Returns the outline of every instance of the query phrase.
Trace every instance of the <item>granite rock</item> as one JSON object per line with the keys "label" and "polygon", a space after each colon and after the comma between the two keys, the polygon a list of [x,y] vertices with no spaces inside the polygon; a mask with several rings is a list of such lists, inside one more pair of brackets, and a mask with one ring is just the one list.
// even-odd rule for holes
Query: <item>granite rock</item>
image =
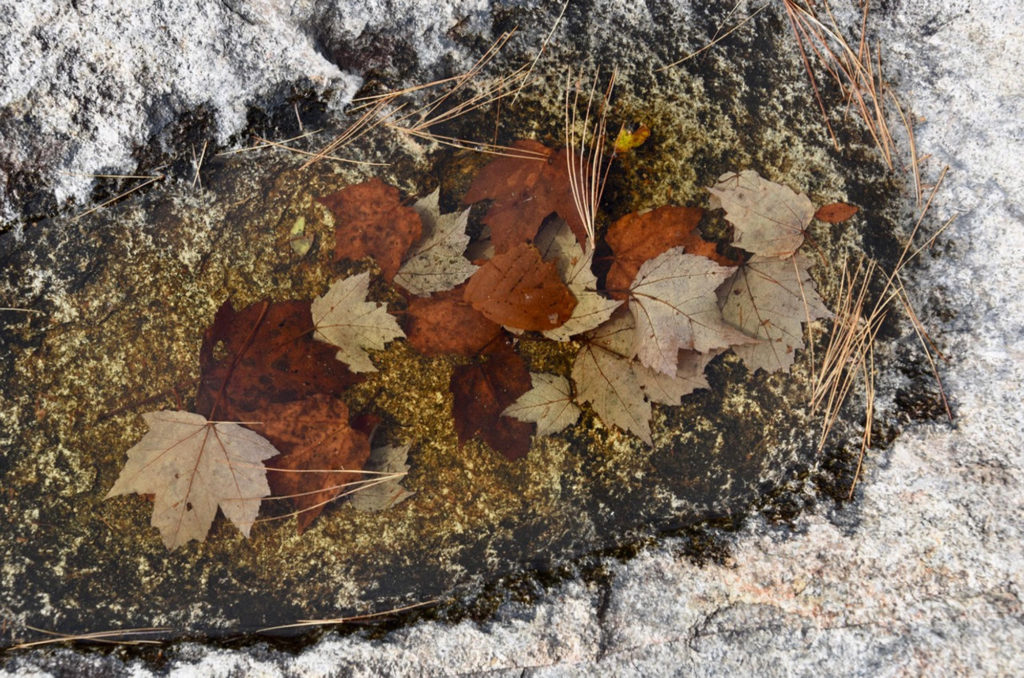
{"label": "granite rock", "polygon": [[[932,224],[955,216],[934,253],[927,254],[907,284],[927,325],[949,359],[942,369],[944,386],[957,414],[956,424],[915,425],[884,452],[871,452],[855,503],[820,508],[783,527],[754,518],[743,530],[723,537],[731,549],[727,563],[698,565],[679,555],[679,545],[670,540],[625,563],[609,562],[610,584],[570,581],[531,605],[508,604],[489,623],[424,623],[393,632],[381,640],[331,635],[296,655],[258,647],[232,651],[187,644],[174,649],[163,672],[175,675],[739,675],[1016,675],[1024,673],[1024,619],[1020,596],[1024,582],[1024,410],[1019,389],[1024,380],[1024,302],[1019,295],[1024,238],[1019,203],[1024,202],[1021,61],[1020,6],[997,0],[962,0],[939,7],[923,1],[896,3],[874,17],[898,94],[923,119],[915,138],[933,177],[944,164],[951,168],[930,209]],[[128,131],[148,116],[145,101],[108,100],[117,123],[88,148],[67,144],[42,156],[50,170],[129,166],[130,146],[145,137]],[[8,663],[0,675],[152,672],[140,663],[64,650],[47,654],[23,654]],[[24,47],[12,52],[27,83],[7,107],[42,91],[59,111],[62,95],[43,85],[47,65],[35,72]],[[28,10],[0,9],[25,29],[45,25],[72,30],[55,3],[49,16],[37,2]],[[243,101],[254,102],[261,88],[296,77],[277,70],[275,75],[245,76]],[[225,137],[240,126],[239,109],[226,102],[216,115]],[[57,198],[83,195],[84,183],[50,174]],[[346,77],[313,57],[295,67],[309,76],[310,64],[321,63],[324,86]],[[185,108],[203,100],[202,93],[179,82],[173,89]],[[394,19],[383,13],[350,23],[351,34]],[[263,43],[282,50],[289,32],[257,31]],[[15,160],[40,152],[15,145]],[[10,122],[0,122],[0,137],[11,132]]]}

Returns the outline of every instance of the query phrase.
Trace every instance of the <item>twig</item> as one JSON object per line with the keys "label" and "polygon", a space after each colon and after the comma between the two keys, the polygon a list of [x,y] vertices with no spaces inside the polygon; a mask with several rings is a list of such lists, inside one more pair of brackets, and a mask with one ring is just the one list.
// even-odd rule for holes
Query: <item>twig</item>
{"label": "twig", "polygon": [[349,623],[356,621],[365,621],[384,617],[411,610],[434,605],[439,602],[441,598],[437,598],[379,612],[344,617],[308,620],[300,620],[295,623],[262,628],[255,631],[258,633],[314,626]]}
{"label": "twig", "polygon": [[118,630],[112,630],[75,634],[68,634],[47,630],[25,624],[25,628],[38,633],[49,635],[54,637],[46,639],[21,643],[12,646],[11,649],[25,649],[64,642],[86,641],[103,643],[131,645],[146,644],[158,644],[160,641],[148,640],[122,640],[123,636],[160,634],[170,631],[170,627],[148,627]]}
{"label": "twig", "polygon": [[105,201],[104,202],[74,216],[71,220],[77,220],[84,217],[109,205],[120,200],[128,195],[145,187],[155,182],[166,178],[166,175],[161,174],[148,176],[146,181]]}

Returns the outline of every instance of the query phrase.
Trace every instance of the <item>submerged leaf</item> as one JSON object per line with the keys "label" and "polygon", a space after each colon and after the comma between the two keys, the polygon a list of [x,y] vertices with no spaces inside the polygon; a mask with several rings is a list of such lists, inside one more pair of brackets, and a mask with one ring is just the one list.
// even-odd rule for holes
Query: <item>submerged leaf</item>
{"label": "submerged leaf", "polygon": [[[414,494],[401,484],[409,468],[407,461],[410,445],[388,446],[376,448],[370,452],[370,460],[365,469],[376,473],[372,475],[367,475],[364,485],[354,491],[349,501],[355,509],[366,512],[378,512],[391,508]],[[375,474],[402,474],[390,477]]]}
{"label": "submerged leaf", "polygon": [[464,299],[489,319],[507,327],[524,330],[549,330],[561,325],[570,317],[577,301],[559,277],[555,262],[543,262],[537,249],[531,245],[520,244],[486,262],[470,279],[465,289]]}
{"label": "submerged leaf", "polygon": [[297,528],[300,534],[320,515],[326,504],[340,495],[344,485],[361,479],[359,471],[367,461],[370,453],[368,436],[350,426],[348,408],[342,400],[325,395],[317,395],[301,400],[268,406],[258,413],[261,424],[256,425],[282,454],[270,463],[269,481],[275,496],[291,496],[291,503],[298,509]]}
{"label": "submerged leaf", "polygon": [[128,453],[128,460],[106,498],[130,493],[153,494],[155,499],[151,524],[158,528],[165,546],[171,551],[192,539],[202,541],[208,532],[218,508],[247,538],[258,512],[262,498],[270,494],[263,460],[279,454],[271,443],[256,433],[233,423],[210,422],[200,415],[178,411],[161,411],[142,414],[150,430]]}
{"label": "submerged leaf", "polygon": [[759,344],[733,347],[751,371],[761,368],[773,372],[789,368],[793,364],[795,350],[804,347],[802,322],[831,316],[818,294],[809,273],[810,262],[800,254],[783,259],[755,256],[739,269],[735,277],[718,292],[724,319],[753,337],[763,340]]}
{"label": "submerged leaf", "polygon": [[705,256],[722,265],[734,265],[738,263],[718,254],[715,243],[704,240],[698,228],[703,212],[700,208],[688,207],[666,206],[644,213],[630,213],[616,221],[609,229],[605,239],[613,252],[614,258],[606,279],[606,287],[612,296],[619,299],[625,299],[630,284],[643,264],[673,247],[683,247],[687,253]]}
{"label": "submerged leaf", "polygon": [[530,373],[532,388],[521,396],[502,412],[503,416],[512,417],[524,422],[532,422],[537,424],[536,436],[547,435],[558,432],[575,423],[580,415],[580,411],[573,401],[571,389],[568,380],[561,376],[542,373]]}
{"label": "submerged leaf", "polygon": [[731,267],[722,267],[707,258],[685,253],[684,247],[676,247],[643,264],[631,286],[629,306],[635,320],[634,350],[642,364],[664,374],[675,375],[679,350],[688,349],[704,352],[753,340],[723,322],[715,289],[736,270]]}
{"label": "submerged leaf", "polygon": [[428,297],[415,297],[410,299],[405,315],[405,329],[410,345],[424,355],[440,355],[448,353],[471,356],[476,354],[493,341],[502,332],[501,326],[489,320],[463,299],[465,284],[450,290]]}
{"label": "submerged leaf", "polygon": [[420,217],[427,235],[401,267],[393,280],[411,293],[421,296],[452,289],[463,282],[475,272],[477,267],[463,256],[470,239],[466,232],[469,209],[456,213],[440,214],[438,205],[439,188],[416,203],[413,208]]}
{"label": "submerged leaf", "polygon": [[533,140],[518,140],[513,145],[523,156],[500,156],[493,160],[478,173],[463,200],[467,205],[487,198],[494,201],[483,220],[490,228],[495,249],[499,254],[533,239],[545,218],[554,212],[566,220],[581,243],[586,241],[586,232],[572,196],[570,185],[566,150],[555,151]]}
{"label": "submerged leaf", "polygon": [[644,124],[640,124],[635,130],[629,131],[624,125],[620,130],[617,135],[613,145],[613,150],[614,154],[619,155],[626,153],[646,142],[650,135],[650,130],[648,126]]}
{"label": "submerged leaf", "polygon": [[204,335],[199,357],[200,381],[196,402],[197,409],[208,416],[223,419],[254,420],[250,413],[272,403],[295,401],[320,393],[338,396],[360,378],[335,359],[335,349],[313,339],[314,326],[308,302],[290,301],[273,303],[259,302],[237,312],[227,300],[218,311],[213,322]]}
{"label": "submerged leaf", "polygon": [[387,280],[391,281],[399,270],[403,257],[413,243],[419,240],[422,228],[419,216],[412,209],[401,204],[399,191],[376,177],[360,184],[349,186],[319,199],[334,215],[336,228],[335,260],[346,259],[357,260],[369,256],[373,258]]}
{"label": "submerged leaf", "polygon": [[388,341],[405,336],[394,317],[387,313],[386,305],[367,301],[369,273],[365,272],[351,277],[337,280],[324,295],[313,300],[311,310],[315,329],[314,339],[332,344],[338,348],[335,358],[346,363],[353,372],[371,372],[376,370],[367,353],[367,349],[382,350]]}
{"label": "submerged leaf", "polygon": [[478,436],[495,450],[511,461],[526,456],[529,450],[533,429],[532,425],[501,415],[504,410],[530,389],[530,376],[524,360],[515,352],[508,338],[496,340],[481,357],[481,362],[456,367],[453,371],[450,386],[453,396],[453,415],[460,444]]}
{"label": "submerged leaf", "polygon": [[804,233],[814,214],[814,208],[807,196],[797,193],[785,186],[766,180],[752,170],[745,170],[739,173],[729,173],[722,175],[716,185],[708,189],[712,196],[712,206],[725,208],[726,218],[735,228],[734,245],[754,254],[777,257],[786,257],[794,253],[804,241]]}

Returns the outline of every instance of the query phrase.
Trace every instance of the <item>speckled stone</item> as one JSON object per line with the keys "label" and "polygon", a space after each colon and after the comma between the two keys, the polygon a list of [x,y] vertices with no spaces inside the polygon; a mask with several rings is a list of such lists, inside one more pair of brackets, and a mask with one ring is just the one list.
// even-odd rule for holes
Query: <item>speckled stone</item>
{"label": "speckled stone", "polygon": [[[608,562],[611,578],[595,583],[569,581],[531,605],[507,604],[488,623],[420,623],[376,640],[331,635],[296,655],[255,647],[236,651],[185,644],[167,651],[174,675],[434,675],[449,674],[528,675],[1013,675],[1024,672],[1021,590],[1024,585],[1024,492],[1024,418],[1019,386],[1024,380],[1024,309],[1019,295],[1024,238],[1018,206],[1023,200],[1020,65],[1019,7],[993,0],[965,0],[938,8],[932,3],[899,3],[874,17],[900,97],[924,120],[916,132],[919,152],[933,155],[925,167],[929,177],[947,164],[952,168],[931,206],[934,225],[956,215],[939,246],[909,278],[910,294],[949,361],[942,374],[958,418],[955,429],[942,424],[919,425],[901,435],[890,450],[870,453],[856,501],[839,507],[827,505],[782,527],[754,518],[741,531],[721,537],[730,550],[725,563],[697,565],[680,554],[682,544],[669,540],[624,563]],[[4,674],[79,672],[144,675],[152,671],[139,661],[62,651],[17,656],[5,663]]]}

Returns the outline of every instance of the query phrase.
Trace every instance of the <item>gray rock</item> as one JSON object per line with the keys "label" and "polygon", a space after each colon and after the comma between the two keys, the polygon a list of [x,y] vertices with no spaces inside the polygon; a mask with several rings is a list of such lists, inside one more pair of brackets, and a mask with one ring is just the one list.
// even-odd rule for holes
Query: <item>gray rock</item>
{"label": "gray rock", "polygon": [[368,61],[389,54],[388,35],[401,36],[400,44],[414,62],[429,67],[453,51],[449,31],[462,21],[478,31],[488,3],[479,0],[455,0],[433,3],[362,0],[343,3],[305,1],[292,3],[227,1],[201,4],[171,0],[126,4],[101,0],[20,2],[5,0],[0,5],[0,149],[0,221],[39,217],[66,203],[83,204],[98,174],[159,173],[159,167],[137,166],[133,153],[154,144],[174,153],[183,118],[196,118],[195,153],[200,154],[203,137],[221,146],[246,127],[249,110],[280,105],[292,92],[320,95],[335,109],[347,103],[363,79],[338,63],[365,68]]}
{"label": "gray rock", "polygon": [[[917,129],[918,151],[931,154],[930,175],[946,163],[952,168],[931,206],[936,224],[956,215],[936,252],[912,276],[909,286],[931,332],[950,359],[942,375],[957,414],[957,426],[921,425],[902,435],[888,452],[870,454],[856,503],[802,516],[788,529],[753,520],[743,531],[725,537],[732,549],[729,563],[698,565],[678,556],[671,540],[626,563],[608,563],[614,575],[609,586],[570,581],[533,606],[506,605],[490,623],[422,624],[394,632],[381,641],[331,635],[295,656],[259,648],[237,651],[189,646],[174,649],[170,670],[177,675],[432,675],[465,673],[499,675],[1019,675],[1024,673],[1024,625],[1020,598],[1024,580],[1024,417],[1019,387],[1024,381],[1024,304],[1020,296],[1024,232],[1019,205],[1024,201],[1021,61],[1020,7],[996,0],[965,0],[940,7],[924,2],[902,2],[875,18],[899,95],[925,120]],[[149,672],[141,663],[64,651],[49,655],[20,655],[0,675]],[[101,167],[98,155],[121,153],[118,167],[128,167],[126,147],[142,139],[120,130],[104,152],[53,151],[48,168]],[[53,182],[58,196],[81,195],[82,184]],[[120,120],[144,119],[137,107]],[[33,9],[27,25],[44,24]],[[928,314],[934,308],[951,309],[953,315]]]}

